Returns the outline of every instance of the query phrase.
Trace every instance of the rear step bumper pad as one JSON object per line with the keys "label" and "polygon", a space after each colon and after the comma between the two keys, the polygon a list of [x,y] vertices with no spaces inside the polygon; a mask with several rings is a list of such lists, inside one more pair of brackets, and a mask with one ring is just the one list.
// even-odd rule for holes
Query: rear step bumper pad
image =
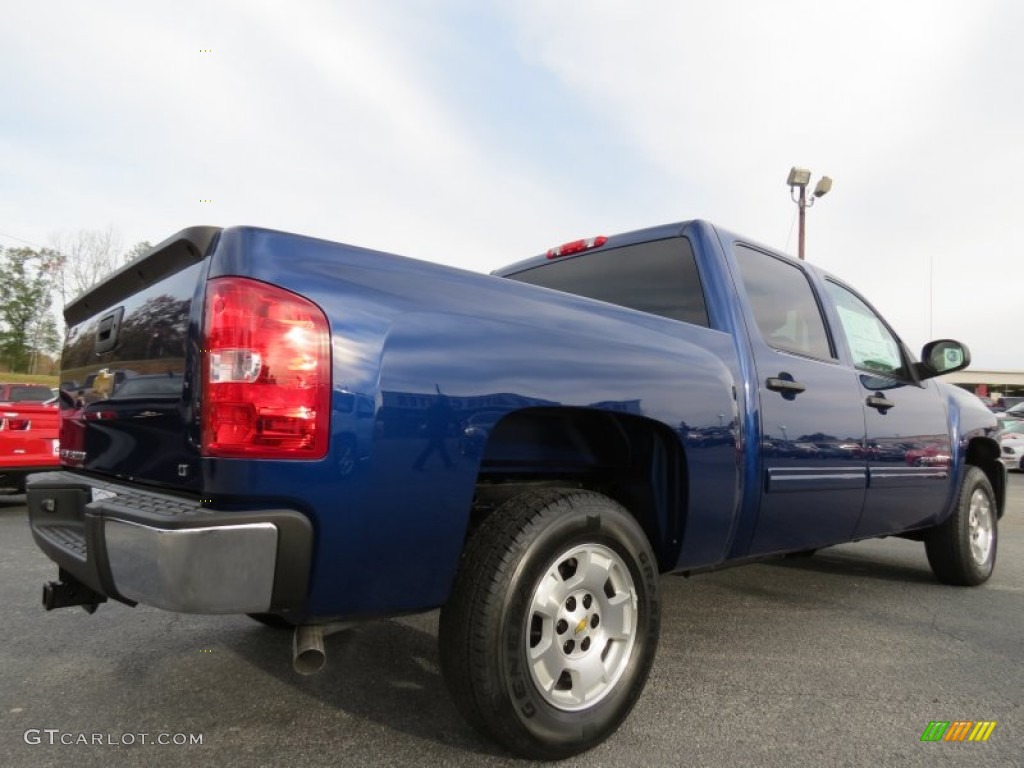
{"label": "rear step bumper pad", "polygon": [[33,474],[28,481],[27,498],[32,533],[39,547],[62,568],[98,593],[130,604],[140,603],[168,610],[189,613],[255,613],[300,610],[305,600],[312,547],[312,529],[308,518],[293,509],[218,511],[192,499],[62,471]]}

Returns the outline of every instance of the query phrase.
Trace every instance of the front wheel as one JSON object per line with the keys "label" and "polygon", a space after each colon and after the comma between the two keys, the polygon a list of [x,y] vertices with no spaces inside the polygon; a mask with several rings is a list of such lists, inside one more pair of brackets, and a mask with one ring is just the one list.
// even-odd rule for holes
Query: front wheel
{"label": "front wheel", "polygon": [[925,538],[926,553],[934,575],[943,583],[962,586],[974,586],[983,583],[991,576],[995,564],[998,534],[997,507],[991,484],[982,469],[968,465],[953,514],[942,524],[931,530]]}
{"label": "front wheel", "polygon": [[660,621],[655,561],[645,534],[629,513],[612,499],[588,491],[551,489],[527,492],[506,503],[481,524],[468,543],[451,598],[441,612],[439,634],[441,667],[457,707],[475,728],[520,756],[538,759],[559,759],[590,749],[615,731],[631,710],[643,688],[656,650]]}

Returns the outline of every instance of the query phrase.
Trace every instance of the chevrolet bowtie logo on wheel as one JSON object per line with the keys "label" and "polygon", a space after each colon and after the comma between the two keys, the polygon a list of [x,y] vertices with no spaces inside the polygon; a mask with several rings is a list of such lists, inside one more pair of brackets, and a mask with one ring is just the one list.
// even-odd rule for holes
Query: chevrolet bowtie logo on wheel
{"label": "chevrolet bowtie logo on wheel", "polygon": [[919,740],[928,742],[943,741],[973,741],[982,742],[988,740],[997,724],[997,721],[930,721]]}

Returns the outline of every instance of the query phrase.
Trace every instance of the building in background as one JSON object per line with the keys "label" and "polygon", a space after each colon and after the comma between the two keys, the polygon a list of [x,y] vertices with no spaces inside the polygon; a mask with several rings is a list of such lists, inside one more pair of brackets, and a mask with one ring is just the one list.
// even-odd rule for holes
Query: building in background
{"label": "building in background", "polygon": [[1004,397],[1011,397],[1015,398],[1024,397],[1024,371],[1000,371],[969,369],[942,377],[947,381],[968,390],[981,397],[987,397],[998,403]]}

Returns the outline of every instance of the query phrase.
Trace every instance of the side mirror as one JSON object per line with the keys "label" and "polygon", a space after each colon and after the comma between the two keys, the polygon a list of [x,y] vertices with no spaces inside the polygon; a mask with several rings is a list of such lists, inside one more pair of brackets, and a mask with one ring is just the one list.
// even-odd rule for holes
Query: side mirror
{"label": "side mirror", "polygon": [[921,354],[922,362],[916,365],[918,377],[922,380],[949,373],[967,368],[971,361],[969,349],[963,344],[954,340],[944,339],[930,342],[924,346]]}

